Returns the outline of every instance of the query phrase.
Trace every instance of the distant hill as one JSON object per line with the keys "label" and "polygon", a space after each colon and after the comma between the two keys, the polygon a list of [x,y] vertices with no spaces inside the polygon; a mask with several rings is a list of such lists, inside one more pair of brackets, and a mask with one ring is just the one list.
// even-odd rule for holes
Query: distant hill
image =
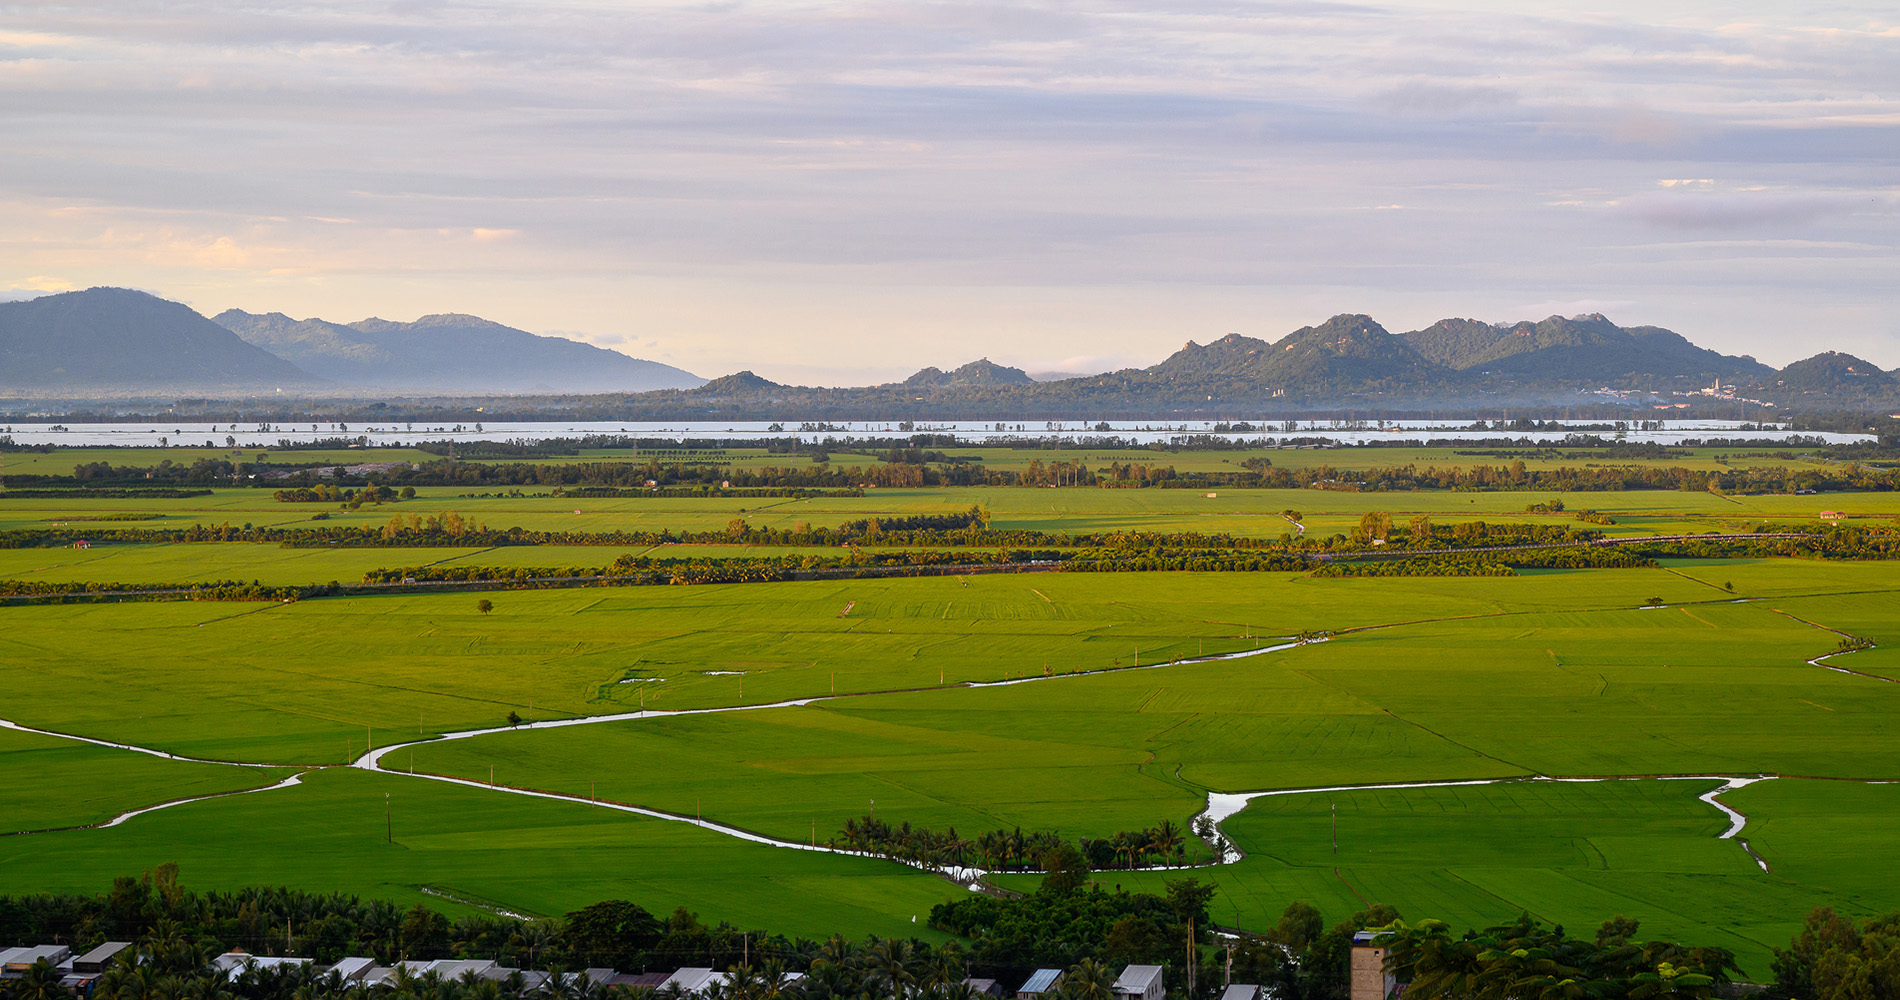
{"label": "distant hill", "polygon": [[101,288],[0,304],[0,396],[194,394],[225,398],[282,390],[303,395],[420,395],[515,398],[493,411],[585,413],[594,419],[935,420],[1204,416],[1247,421],[1292,413],[1545,407],[1738,412],[1747,401],[1808,409],[1900,405],[1900,378],[1852,355],[1826,351],[1777,371],[1750,358],[1711,351],[1659,326],[1620,327],[1599,313],[1504,324],[1456,318],[1395,335],[1367,315],[1345,313],[1271,341],[1232,333],[1204,345],[1191,341],[1151,366],[1042,381],[984,357],[949,371],[928,367],[901,381],[853,389],[783,385],[746,370],[709,381],[670,367],[560,338],[540,336],[465,314],[429,315],[409,324],[373,319],[347,324],[231,310],[210,321],[182,305],[131,290]]}
{"label": "distant hill", "polygon": [[281,313],[254,314],[232,308],[213,319],[248,342],[291,361],[310,373],[347,385],[366,388],[457,393],[579,393],[630,392],[697,387],[706,381],[680,369],[563,338],[537,335],[465,314],[437,314],[407,324],[373,318],[345,325],[318,319],[295,320]]}
{"label": "distant hill", "polygon": [[902,385],[912,387],[936,388],[945,387],[1019,385],[1033,384],[1036,380],[1021,369],[998,365],[984,357],[947,373],[933,367],[926,367],[905,380]]}
{"label": "distant hill", "polygon": [[1446,376],[1402,339],[1394,336],[1365,315],[1341,314],[1320,325],[1302,328],[1272,343],[1232,333],[1204,347],[1190,342],[1168,359],[1145,370],[1149,377],[1187,391],[1205,390],[1202,395],[1229,396],[1241,390],[1330,394],[1395,388],[1408,383],[1441,383]]}
{"label": "distant hill", "polygon": [[130,289],[103,287],[0,304],[0,393],[42,394],[46,393],[115,394],[146,392],[190,392],[248,394],[286,390],[308,391],[325,387],[325,383],[286,360],[249,343],[186,306]]}
{"label": "distant hill", "polygon": [[1228,417],[1299,410],[1599,405],[1647,410],[1649,404],[1714,404],[1706,389],[1714,382],[1743,388],[1748,399],[1806,402],[1843,398],[1864,402],[1900,395],[1900,382],[1857,358],[1830,355],[1789,366],[1793,379],[1746,356],[1731,356],[1699,347],[1672,331],[1656,327],[1621,327],[1599,314],[1498,325],[1470,319],[1446,319],[1424,330],[1394,335],[1365,314],[1343,314],[1272,341],[1232,333],[1204,346],[1192,341],[1153,366],[1036,382],[1018,371],[980,360],[950,373],[929,367],[900,383],[860,388],[818,388],[778,385],[745,371],[694,390],[626,398],[623,412],[658,417],[726,416],[735,419],[850,419],[1013,416],[1070,418],[1197,413]]}
{"label": "distant hill", "polygon": [[1493,326],[1473,320],[1444,320],[1426,329],[1401,335],[1423,359],[1460,371],[1476,371],[1517,380],[1610,384],[1648,383],[1668,379],[1758,379],[1774,371],[1751,358],[1730,356],[1698,347],[1674,332],[1656,327],[1621,328],[1598,313],[1568,318],[1553,316],[1542,321]]}
{"label": "distant hill", "polygon": [[769,391],[786,389],[787,387],[759,376],[748,369],[731,375],[725,376],[706,382],[695,390],[695,395],[711,398],[722,398],[735,395],[744,396]]}
{"label": "distant hill", "polygon": [[1777,372],[1766,382],[1785,391],[1806,394],[1850,395],[1854,396],[1885,392],[1894,388],[1896,381],[1891,374],[1856,356],[1830,351],[1791,364]]}

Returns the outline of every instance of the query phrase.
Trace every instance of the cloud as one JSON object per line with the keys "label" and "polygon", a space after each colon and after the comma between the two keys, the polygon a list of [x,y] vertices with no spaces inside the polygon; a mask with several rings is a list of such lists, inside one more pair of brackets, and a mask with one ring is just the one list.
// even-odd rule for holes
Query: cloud
{"label": "cloud", "polygon": [[1595,313],[1609,315],[1637,305],[1635,301],[1618,299],[1591,299],[1587,298],[1563,301],[1549,301],[1520,305],[1513,308],[1514,318],[1508,322],[1516,322],[1517,318],[1541,319],[1553,316],[1574,316]]}
{"label": "cloud", "polygon": [[46,276],[32,276],[9,283],[4,291],[16,298],[30,298],[42,295],[76,290],[78,286],[61,278]]}
{"label": "cloud", "polygon": [[1618,211],[1649,225],[1680,230],[1734,230],[1808,225],[1829,216],[1850,212],[1859,207],[1855,201],[1841,195],[1766,192],[1744,193],[1694,193],[1644,196],[1618,204]]}
{"label": "cloud", "polygon": [[1400,114],[1452,115],[1474,109],[1506,106],[1518,103],[1520,95],[1512,89],[1484,84],[1451,84],[1419,82],[1406,84],[1383,91],[1375,99],[1375,104],[1383,109]]}
{"label": "cloud", "polygon": [[390,5],[259,3],[235,7],[157,0],[130,11],[102,5],[25,5],[1,35],[0,272],[172,289],[181,297],[322,315],[414,314],[426,303],[567,330],[655,329],[707,370],[851,357],[856,371],[913,370],[945,340],[975,356],[1142,358],[1234,328],[1269,337],[1365,301],[1463,315],[1548,299],[1601,298],[1693,315],[1694,303],[1737,303],[1723,333],[1774,342],[1782,310],[1815,301],[1852,303],[1865,316],[1900,315],[1893,283],[1866,269],[1738,262],[1722,247],[1629,248],[1653,229],[1890,246],[1892,178],[1900,167],[1900,96],[1893,95],[1891,11],[1870,0],[1843,0],[1820,12],[1757,0],[1715,9],[1606,0],[1585,17],[1556,2],[1197,0],[1165,5],[892,4],[867,0],[729,5],[444,0]]}

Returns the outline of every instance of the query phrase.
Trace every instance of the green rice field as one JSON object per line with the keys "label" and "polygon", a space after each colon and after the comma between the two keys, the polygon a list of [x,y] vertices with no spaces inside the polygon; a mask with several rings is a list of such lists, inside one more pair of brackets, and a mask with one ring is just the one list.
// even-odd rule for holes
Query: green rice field
{"label": "green rice field", "polygon": [[[1052,829],[1074,839],[1191,820],[1218,794],[1266,792],[1221,826],[1245,858],[1195,871],[1221,889],[1212,908],[1221,922],[1259,930],[1303,898],[1335,920],[1374,901],[1461,927],[1531,914],[1581,929],[1620,913],[1641,919],[1646,933],[1733,949],[1753,977],[1816,904],[1860,915],[1900,909],[1900,879],[1889,858],[1900,770],[1900,562],[1670,558],[1658,569],[1525,570],[1512,577],[1316,577],[1303,572],[1037,573],[703,585],[375,594],[275,602],[40,603],[0,607],[1,719],[34,728],[177,754],[182,760],[0,727],[0,882],[11,891],[99,891],[115,877],[174,860],[197,889],[273,883],[476,912],[552,915],[614,896],[792,934],[945,937],[925,920],[931,906],[969,891],[941,876],[888,861],[750,842],[692,823],[694,817],[795,845],[823,842],[860,815],[972,835],[996,828]],[[734,518],[778,528],[989,507],[992,527],[1081,532],[1349,533],[1367,511],[1436,521],[1576,523],[1524,509],[1555,494],[998,488],[871,490],[863,498],[469,498],[443,487],[376,507],[276,503],[267,490],[222,488],[205,498],[0,499],[0,528],[379,525],[393,515],[456,513],[491,526],[592,532],[721,530]],[[55,583],[241,581],[300,587],[400,566],[602,566],[623,553],[702,558],[839,552],[741,545],[350,548],[197,543],[0,549],[0,579]],[[1724,497],[1704,492],[1624,491],[1562,497],[1616,518],[1615,535],[1725,530],[1843,510],[1863,525],[1892,526],[1900,493]],[[1397,450],[1269,451],[1275,464],[1394,458]],[[1732,839],[1727,815],[1698,798],[1734,776],[1769,777],[1720,796],[1748,820]],[[1098,883],[1155,889],[1178,873],[1107,870]],[[1186,468],[1225,468],[1248,452],[1158,456]],[[986,464],[1063,455],[972,449]],[[128,810],[206,796],[107,826]],[[344,765],[382,747],[381,772]],[[1471,463],[1442,449],[1407,461]],[[995,884],[1028,889],[1037,876],[1007,874]],[[1874,645],[1830,657],[1850,635]]]}

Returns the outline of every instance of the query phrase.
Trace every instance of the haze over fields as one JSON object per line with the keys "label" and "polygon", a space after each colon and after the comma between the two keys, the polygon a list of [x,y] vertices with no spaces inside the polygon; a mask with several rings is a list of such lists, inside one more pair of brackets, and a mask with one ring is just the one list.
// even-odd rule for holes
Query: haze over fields
{"label": "haze over fields", "polygon": [[1891,374],[1856,356],[1829,350],[1777,370],[1748,356],[1723,355],[1656,326],[1621,327],[1599,313],[1501,325],[1455,318],[1396,335],[1368,316],[1343,314],[1270,341],[1230,334],[1204,346],[1192,340],[1157,363],[1106,373],[1039,381],[1024,371],[983,358],[947,371],[930,365],[902,380],[863,388],[789,387],[746,369],[708,381],[678,369],[562,338],[537,336],[473,316],[443,313],[405,324],[376,319],[347,324],[230,309],[208,320],[187,307],[134,290],[99,288],[0,305],[0,397],[89,399],[190,393],[359,398],[380,393],[474,396],[531,394],[559,413],[574,405],[567,394],[594,394],[586,405],[667,418],[989,417],[993,415],[1224,412],[1241,405],[1256,413],[1331,407],[1481,408],[1494,405],[1649,407],[1826,408],[1880,406],[1900,402],[1900,387]]}

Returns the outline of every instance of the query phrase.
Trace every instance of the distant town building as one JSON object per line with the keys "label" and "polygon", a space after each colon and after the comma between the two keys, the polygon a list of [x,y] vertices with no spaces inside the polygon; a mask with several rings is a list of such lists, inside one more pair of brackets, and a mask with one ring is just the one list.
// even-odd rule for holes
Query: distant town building
{"label": "distant town building", "polygon": [[1039,969],[1016,991],[1016,1000],[1040,1000],[1045,994],[1052,993],[1061,982],[1064,974],[1061,969]]}
{"label": "distant town building", "polygon": [[1359,931],[1353,938],[1350,969],[1350,1000],[1389,1000],[1393,995],[1396,984],[1395,977],[1387,973],[1384,966],[1387,950],[1373,943],[1375,936],[1371,931]]}
{"label": "distant town building", "polygon": [[1165,993],[1162,967],[1155,965],[1131,965],[1125,967],[1112,988],[1117,1000],[1163,1000]]}
{"label": "distant town building", "polygon": [[122,952],[132,946],[127,942],[112,942],[108,941],[74,959],[72,964],[73,972],[77,974],[96,974],[102,972],[106,964]]}

